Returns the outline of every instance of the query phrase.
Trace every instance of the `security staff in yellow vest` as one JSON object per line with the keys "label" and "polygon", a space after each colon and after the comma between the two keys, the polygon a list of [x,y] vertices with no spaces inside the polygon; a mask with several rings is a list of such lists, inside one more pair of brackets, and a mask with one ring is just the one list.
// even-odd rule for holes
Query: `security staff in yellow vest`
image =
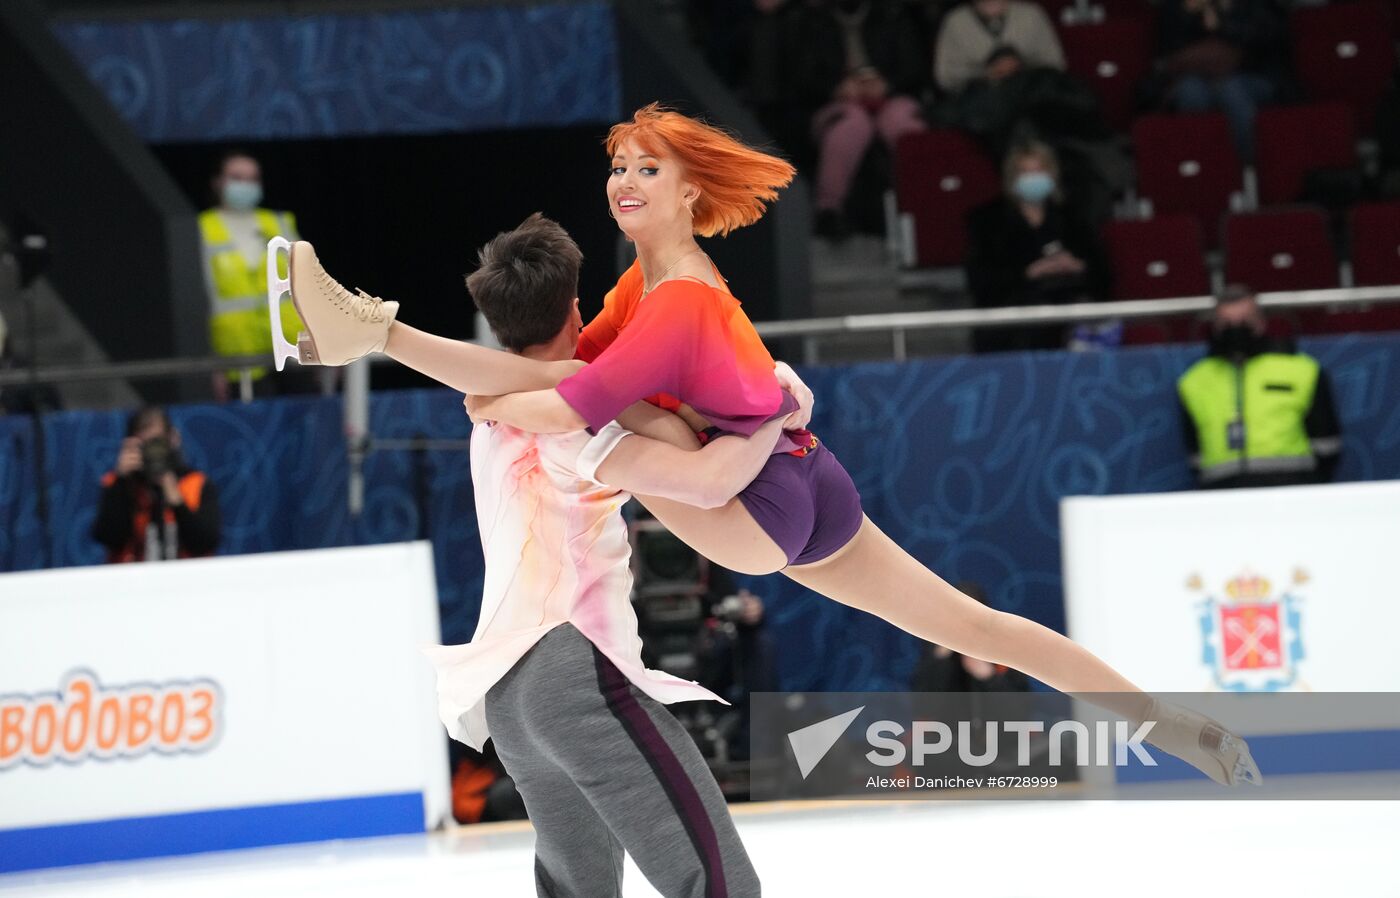
{"label": "security staff in yellow vest", "polygon": [[[203,246],[203,265],[210,308],[211,344],[216,355],[237,356],[272,353],[268,316],[265,259],[267,241],[278,235],[290,240],[298,239],[293,214],[260,207],[262,196],[261,171],[257,160],[243,152],[230,152],[223,157],[212,183],[219,204],[198,216]],[[283,332],[294,343],[302,325],[289,296],[283,296],[280,309]],[[238,371],[216,374],[214,390],[219,400],[226,398],[230,382],[238,382]],[[267,383],[267,368],[257,368],[251,374],[260,387]]]}
{"label": "security staff in yellow vest", "polygon": [[1267,486],[1331,481],[1343,446],[1327,374],[1315,359],[1269,337],[1267,321],[1253,292],[1242,286],[1232,286],[1216,301],[1207,356],[1190,367],[1177,383],[1186,441],[1200,486],[1209,488]]}

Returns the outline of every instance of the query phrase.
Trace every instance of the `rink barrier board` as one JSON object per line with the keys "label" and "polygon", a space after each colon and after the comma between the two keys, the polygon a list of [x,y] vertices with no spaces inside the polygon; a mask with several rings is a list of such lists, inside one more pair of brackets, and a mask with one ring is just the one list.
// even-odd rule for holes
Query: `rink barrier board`
{"label": "rink barrier board", "polygon": [[0,873],[189,854],[338,839],[424,833],[423,793],[393,794],[127,818],[0,831]]}

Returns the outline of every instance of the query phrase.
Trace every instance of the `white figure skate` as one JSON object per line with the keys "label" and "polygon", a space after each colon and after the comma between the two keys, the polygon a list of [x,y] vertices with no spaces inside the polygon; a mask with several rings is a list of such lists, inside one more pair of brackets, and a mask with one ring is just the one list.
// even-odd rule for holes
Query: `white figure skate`
{"label": "white figure skate", "polygon": [[[279,236],[268,242],[267,257],[268,299],[274,358],[277,370],[281,372],[287,359],[295,358],[302,365],[343,366],[372,352],[382,351],[398,309],[398,302],[388,302],[360,291],[352,294],[326,273],[309,242],[301,241],[290,243]],[[282,296],[288,293],[306,328],[299,334],[295,347],[287,341],[281,329],[279,308]],[[280,251],[288,252],[288,278],[279,277],[277,262]]]}

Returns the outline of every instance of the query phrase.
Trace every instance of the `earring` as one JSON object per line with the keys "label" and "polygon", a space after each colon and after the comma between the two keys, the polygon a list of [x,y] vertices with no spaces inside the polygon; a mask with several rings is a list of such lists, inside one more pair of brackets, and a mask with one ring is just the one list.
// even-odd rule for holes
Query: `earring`
{"label": "earring", "polygon": [[609,205],[607,210],[607,214],[608,214],[610,218],[616,219],[616,216],[611,206]]}

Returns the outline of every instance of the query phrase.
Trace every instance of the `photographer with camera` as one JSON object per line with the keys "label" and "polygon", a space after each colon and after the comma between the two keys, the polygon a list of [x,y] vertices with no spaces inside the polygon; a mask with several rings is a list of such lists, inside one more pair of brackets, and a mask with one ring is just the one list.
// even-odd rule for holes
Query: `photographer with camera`
{"label": "photographer with camera", "polygon": [[156,561],[213,555],[217,549],[220,536],[220,522],[217,492],[204,473],[187,466],[180,452],[180,437],[163,409],[148,406],[132,415],[113,470],[104,476],[99,508],[93,529],[93,537],[108,549],[108,562]]}
{"label": "photographer with camera", "polygon": [[712,613],[702,629],[698,652],[700,683],[731,702],[731,708],[720,711],[720,731],[724,733],[728,759],[747,760],[749,752],[749,697],[752,692],[772,692],[778,689],[772,640],[765,627],[765,607],[761,598],[747,589],[736,588],[731,571],[711,564],[708,596]]}

